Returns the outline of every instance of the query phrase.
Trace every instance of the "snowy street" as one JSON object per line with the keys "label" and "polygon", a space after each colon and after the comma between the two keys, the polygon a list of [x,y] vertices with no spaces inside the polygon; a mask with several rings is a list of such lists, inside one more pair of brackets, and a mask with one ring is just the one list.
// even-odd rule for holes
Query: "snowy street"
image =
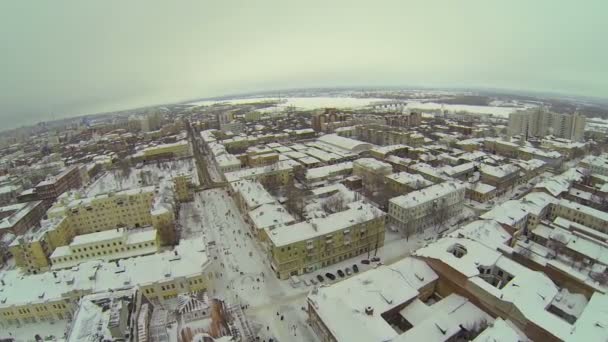
{"label": "snowy street", "polygon": [[196,194],[194,203],[183,204],[180,219],[182,227],[182,238],[202,235],[205,239],[210,257],[214,260],[216,273],[215,288],[210,293],[225,298],[230,302],[246,307],[245,311],[252,320],[253,326],[259,328],[258,334],[262,340],[272,337],[281,341],[316,341],[316,336],[306,323],[306,314],[302,309],[305,305],[309,288],[292,288],[288,281],[279,281],[273,274],[264,254],[257,242],[248,236],[249,229],[241,217],[234,202],[223,189],[213,189]]}

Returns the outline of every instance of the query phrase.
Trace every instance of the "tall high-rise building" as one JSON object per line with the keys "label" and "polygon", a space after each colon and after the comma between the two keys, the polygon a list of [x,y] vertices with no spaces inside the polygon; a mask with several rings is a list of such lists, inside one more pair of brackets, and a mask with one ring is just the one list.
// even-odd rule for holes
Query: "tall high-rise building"
{"label": "tall high-rise building", "polygon": [[509,119],[509,134],[514,135],[521,135],[525,137],[541,137],[550,135],[575,141],[583,141],[586,118],[578,113],[570,114],[566,114],[550,112],[540,108],[526,111],[520,111],[510,114]]}

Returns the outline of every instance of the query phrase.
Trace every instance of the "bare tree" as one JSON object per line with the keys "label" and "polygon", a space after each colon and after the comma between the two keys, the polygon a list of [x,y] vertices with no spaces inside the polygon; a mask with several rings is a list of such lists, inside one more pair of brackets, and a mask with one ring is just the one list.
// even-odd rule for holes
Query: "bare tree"
{"label": "bare tree", "polygon": [[373,174],[363,178],[364,187],[363,191],[365,196],[371,200],[376,203],[381,207],[386,208],[390,199],[397,196],[393,190],[389,185],[387,181],[385,176],[380,174]]}
{"label": "bare tree", "polygon": [[126,158],[122,158],[118,163],[119,173],[121,179],[125,179],[129,177],[132,171],[130,159]]}
{"label": "bare tree", "polygon": [[435,232],[439,233],[442,229],[447,220],[450,218],[450,211],[446,201],[444,198],[441,198],[436,200],[434,204],[434,209],[432,213],[432,220]]}
{"label": "bare tree", "polygon": [[327,212],[330,213],[334,213],[342,211],[345,209],[345,201],[344,196],[340,193],[336,193],[330,197],[325,200],[322,205],[322,209]]}
{"label": "bare tree", "polygon": [[297,218],[301,220],[303,216],[305,209],[305,202],[306,192],[305,190],[295,186],[292,181],[285,189],[285,194],[286,198],[285,206],[288,211]]}

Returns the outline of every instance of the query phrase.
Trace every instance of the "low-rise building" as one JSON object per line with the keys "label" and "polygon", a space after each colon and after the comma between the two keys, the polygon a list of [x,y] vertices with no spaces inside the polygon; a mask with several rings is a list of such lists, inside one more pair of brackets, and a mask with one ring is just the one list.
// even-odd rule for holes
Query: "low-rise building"
{"label": "low-rise building", "polygon": [[31,201],[33,202],[18,203],[11,205],[0,207],[0,237],[7,232],[10,232],[16,235],[22,235],[30,228],[39,224],[40,220],[44,215],[47,207],[43,201]]}
{"label": "low-rise building", "polygon": [[431,186],[427,188],[396,197],[389,200],[389,221],[391,225],[410,234],[422,231],[433,224],[442,224],[449,218],[457,215],[462,211],[465,195],[466,186],[462,183],[454,181],[450,181]]}
{"label": "low-rise building", "polygon": [[341,163],[309,169],[306,171],[305,180],[307,184],[312,185],[310,184],[320,183],[326,180],[342,176],[343,177],[347,176],[351,174],[353,169],[353,162],[345,162]]}
{"label": "low-rise building", "polygon": [[388,175],[385,177],[387,184],[388,188],[390,189],[391,193],[400,195],[425,188],[433,185],[433,182],[429,181],[419,174],[413,174],[406,172],[399,172]]}
{"label": "low-rise building", "polygon": [[572,340],[571,336],[576,332],[575,326],[567,321],[573,314],[577,319],[586,309],[587,301],[582,295],[561,290],[547,275],[530,269],[514,261],[501,253],[474,240],[448,237],[418,250],[413,255],[423,260],[438,274],[440,279],[446,279],[441,296],[445,296],[454,292],[473,300],[491,315],[513,322],[527,337],[533,340],[560,341]]}
{"label": "low-rise building", "polygon": [[484,203],[492,199],[496,196],[496,187],[482,182],[478,182],[467,186],[466,197],[470,199],[480,203]]}
{"label": "low-rise building", "polygon": [[34,191],[34,197],[39,200],[45,200],[52,201],[65,192],[71,189],[79,189],[82,185],[79,168],[76,166],[70,166],[58,174],[42,181],[35,186]]}
{"label": "low-rise building", "polygon": [[97,260],[110,261],[156,253],[159,249],[159,243],[156,229],[151,228],[135,230],[127,230],[123,228],[118,228],[115,230],[110,230],[76,236],[69,245],[57,247],[50,256],[51,268],[54,270],[66,268],[70,268],[84,262],[91,260]]}
{"label": "low-rise building", "polygon": [[205,243],[200,239],[183,240],[171,251],[112,262],[90,261],[73,268],[37,274],[25,275],[19,270],[13,270],[2,272],[0,288],[0,327],[7,327],[43,321],[69,319],[73,318],[80,298],[89,294],[138,287],[143,295],[150,301],[163,303],[169,299],[175,298],[178,294],[204,290],[212,288],[213,275],[209,269],[210,263],[203,247]]}
{"label": "low-rise building", "polygon": [[587,156],[580,162],[580,166],[589,169],[593,174],[597,174],[605,176],[608,176],[608,155],[604,154],[600,156],[592,156],[594,155]]}
{"label": "low-rise building", "polygon": [[496,187],[498,196],[510,188],[514,187],[517,183],[520,171],[520,168],[513,164],[504,164],[499,166],[495,166],[487,164],[482,164],[479,169],[481,174],[481,181],[486,184]]}
{"label": "low-rise building", "polygon": [[348,209],[322,218],[317,218],[287,226],[281,226],[274,229],[265,231],[267,235],[269,257],[271,262],[271,267],[279,279],[286,279],[293,275],[299,275],[312,272],[318,269],[364,253],[370,253],[384,245],[385,213],[373,206],[363,202],[348,203]]}

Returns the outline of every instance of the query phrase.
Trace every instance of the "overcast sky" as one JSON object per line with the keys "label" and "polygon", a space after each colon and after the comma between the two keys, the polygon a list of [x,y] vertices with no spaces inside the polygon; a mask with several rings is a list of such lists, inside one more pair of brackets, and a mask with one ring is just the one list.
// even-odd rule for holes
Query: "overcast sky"
{"label": "overcast sky", "polygon": [[18,1],[0,2],[0,124],[5,128],[56,118],[235,93],[286,88],[348,86],[391,86],[486,87],[558,92],[608,98],[608,1],[515,0],[377,1],[263,1],[157,1],[153,0],[45,1]]}

